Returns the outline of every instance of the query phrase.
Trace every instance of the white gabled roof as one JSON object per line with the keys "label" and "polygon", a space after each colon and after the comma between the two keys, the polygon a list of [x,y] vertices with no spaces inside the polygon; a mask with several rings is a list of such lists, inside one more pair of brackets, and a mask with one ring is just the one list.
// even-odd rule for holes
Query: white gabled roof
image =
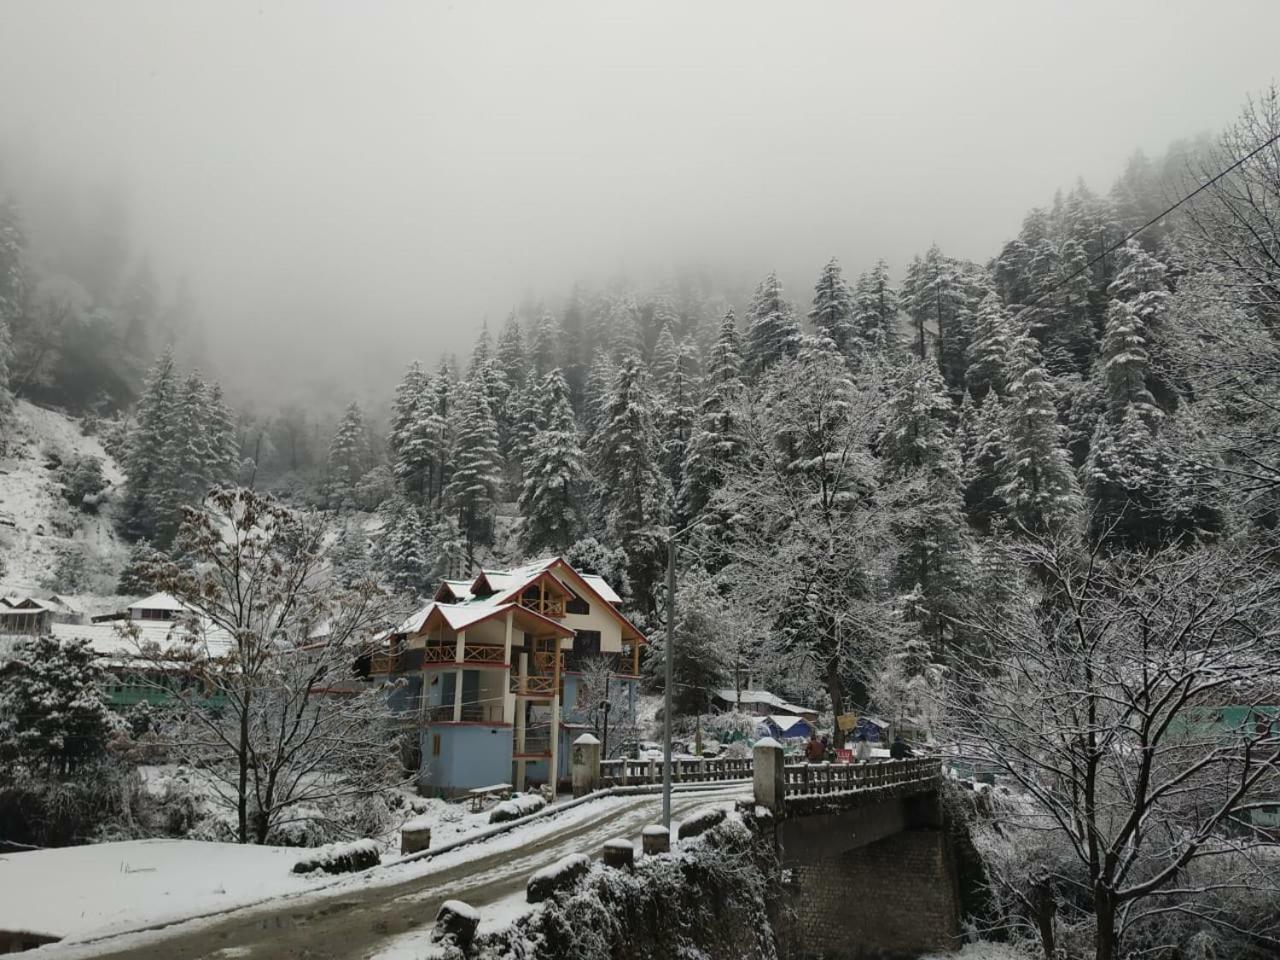
{"label": "white gabled roof", "polygon": [[621,603],[621,598],[611,586],[600,576],[593,574],[580,574],[583,580],[590,584],[597,593],[607,601],[612,604],[616,604]]}
{"label": "white gabled roof", "polygon": [[159,592],[138,601],[129,606],[128,610],[141,609],[153,609],[175,611],[180,611],[184,609],[183,604],[171,595],[163,592]]}
{"label": "white gabled roof", "polygon": [[[741,703],[760,704],[793,714],[812,713],[818,713],[813,708],[800,706],[786,701],[768,691],[762,690],[742,690],[740,695]],[[738,702],[738,693],[732,688],[725,688],[714,691],[716,698],[732,704]]]}

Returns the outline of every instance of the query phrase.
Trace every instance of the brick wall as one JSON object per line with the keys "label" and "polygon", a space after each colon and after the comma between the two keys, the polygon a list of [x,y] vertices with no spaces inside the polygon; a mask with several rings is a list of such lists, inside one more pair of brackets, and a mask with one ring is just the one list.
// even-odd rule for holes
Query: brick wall
{"label": "brick wall", "polygon": [[957,890],[946,834],[934,829],[910,829],[853,851],[827,858],[809,857],[790,864],[790,882],[786,885],[790,919],[786,933],[786,954],[793,960],[822,957],[828,960],[910,960],[928,952],[955,949],[959,923]]}

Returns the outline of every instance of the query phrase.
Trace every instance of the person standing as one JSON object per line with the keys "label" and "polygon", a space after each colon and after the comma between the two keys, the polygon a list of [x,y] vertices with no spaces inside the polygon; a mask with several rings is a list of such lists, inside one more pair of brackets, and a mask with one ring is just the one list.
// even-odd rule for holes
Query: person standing
{"label": "person standing", "polygon": [[856,759],[859,763],[866,763],[870,761],[871,757],[871,749],[870,744],[865,734],[858,734],[855,753]]}
{"label": "person standing", "polygon": [[818,738],[816,731],[811,732],[810,738],[806,746],[806,761],[813,763],[817,763],[822,762],[825,757],[825,749],[822,743]]}
{"label": "person standing", "polygon": [[890,755],[892,759],[897,760],[907,759],[913,756],[913,752],[909,746],[900,735],[896,734],[890,749]]}

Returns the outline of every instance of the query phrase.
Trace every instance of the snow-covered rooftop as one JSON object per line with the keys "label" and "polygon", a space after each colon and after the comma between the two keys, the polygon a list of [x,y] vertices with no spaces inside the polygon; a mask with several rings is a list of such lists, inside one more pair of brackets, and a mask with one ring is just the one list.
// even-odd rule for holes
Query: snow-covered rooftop
{"label": "snow-covered rooftop", "polygon": [[732,688],[723,688],[715,691],[716,698],[732,704],[740,701],[745,704],[762,704],[788,714],[810,714],[818,712],[812,708],[800,706],[783,700],[770,692],[765,690],[743,690],[739,693]]}
{"label": "snow-covered rooftop", "polygon": [[176,611],[184,610],[183,604],[169,593],[158,592],[129,605],[129,610],[142,609]]}

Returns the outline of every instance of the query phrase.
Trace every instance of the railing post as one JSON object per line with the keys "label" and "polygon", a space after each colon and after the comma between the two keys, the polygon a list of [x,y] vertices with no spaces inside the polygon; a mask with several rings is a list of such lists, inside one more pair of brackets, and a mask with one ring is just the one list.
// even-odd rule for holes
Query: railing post
{"label": "railing post", "polygon": [[786,787],[783,750],[780,744],[772,738],[766,737],[756,743],[753,750],[753,777],[754,799],[756,804],[763,806],[776,814],[784,812]]}

